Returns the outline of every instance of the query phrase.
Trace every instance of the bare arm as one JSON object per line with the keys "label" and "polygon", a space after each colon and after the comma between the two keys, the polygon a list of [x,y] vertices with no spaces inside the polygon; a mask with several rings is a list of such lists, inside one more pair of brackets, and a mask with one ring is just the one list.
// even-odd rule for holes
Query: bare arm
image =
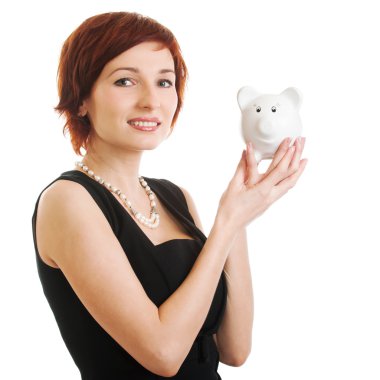
{"label": "bare arm", "polygon": [[[216,343],[220,354],[220,361],[226,365],[237,366],[242,365],[247,358],[251,350],[253,317],[253,296],[252,281],[249,262],[246,229],[244,228],[239,231],[230,250],[224,267],[224,271],[226,278],[228,291],[226,307],[222,322],[217,333],[214,337]],[[191,214],[198,228],[203,231],[202,224],[194,202],[191,196],[185,189],[181,188],[185,196]]]}
{"label": "bare arm", "polygon": [[253,312],[253,291],[247,243],[246,231],[244,229],[239,232],[231,249],[225,265],[224,270],[226,276],[228,292],[226,310],[222,322],[216,335],[216,341],[220,354],[220,361],[225,364],[233,366],[239,366],[243,364],[248,357],[251,350],[252,340]]}

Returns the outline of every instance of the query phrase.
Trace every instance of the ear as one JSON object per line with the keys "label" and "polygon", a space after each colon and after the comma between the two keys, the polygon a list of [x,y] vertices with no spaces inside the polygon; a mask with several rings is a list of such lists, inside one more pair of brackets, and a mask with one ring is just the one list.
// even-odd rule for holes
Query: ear
{"label": "ear", "polygon": [[241,88],[238,92],[237,97],[238,103],[241,110],[242,111],[257,97],[259,96],[259,93],[253,88],[249,86],[246,86]]}
{"label": "ear", "polygon": [[85,117],[86,116],[88,111],[87,112],[87,108],[85,102],[86,101],[83,101],[79,108],[78,112],[78,116],[83,117]]}
{"label": "ear", "polygon": [[296,88],[294,87],[290,87],[286,89],[280,94],[280,96],[284,96],[288,99],[289,99],[296,109],[299,109],[302,103],[302,95],[300,91]]}

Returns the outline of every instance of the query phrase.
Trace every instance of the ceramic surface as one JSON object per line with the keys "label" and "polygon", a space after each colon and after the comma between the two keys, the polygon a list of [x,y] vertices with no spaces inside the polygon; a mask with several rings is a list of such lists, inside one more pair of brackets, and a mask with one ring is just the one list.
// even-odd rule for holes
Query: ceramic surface
{"label": "ceramic surface", "polygon": [[278,95],[270,94],[262,94],[258,92],[253,88],[249,86],[244,86],[237,92],[238,103],[242,113],[241,124],[241,130],[245,142],[252,142],[257,163],[264,159],[272,159],[280,143],[287,137],[291,137],[290,147],[294,142],[297,136],[301,136],[302,130],[302,123],[299,115],[299,111],[302,101],[302,96],[299,90],[294,87],[290,87],[286,89]]}

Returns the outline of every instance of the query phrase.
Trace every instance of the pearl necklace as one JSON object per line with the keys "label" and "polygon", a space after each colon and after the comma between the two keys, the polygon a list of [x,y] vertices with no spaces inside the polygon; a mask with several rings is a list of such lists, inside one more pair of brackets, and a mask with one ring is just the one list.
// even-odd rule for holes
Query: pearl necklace
{"label": "pearl necklace", "polygon": [[142,224],[150,228],[154,229],[159,226],[160,218],[158,213],[156,209],[155,195],[143,177],[140,176],[139,179],[141,185],[145,190],[149,198],[151,208],[150,213],[150,217],[148,218],[142,215],[142,214],[132,207],[131,202],[127,199],[126,195],[116,188],[97,175],[91,170],[82,162],[76,162],[75,164],[78,166],[87,174],[109,190],[119,196],[122,201],[131,211],[134,217]]}

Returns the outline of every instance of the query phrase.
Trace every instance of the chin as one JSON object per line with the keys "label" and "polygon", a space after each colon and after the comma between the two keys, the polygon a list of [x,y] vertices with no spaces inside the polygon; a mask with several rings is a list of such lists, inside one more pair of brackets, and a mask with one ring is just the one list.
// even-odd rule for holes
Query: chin
{"label": "chin", "polygon": [[134,146],[136,150],[143,151],[148,151],[153,150],[157,148],[162,144],[163,140],[157,141],[157,140],[155,141],[150,141],[140,142],[138,143]]}

